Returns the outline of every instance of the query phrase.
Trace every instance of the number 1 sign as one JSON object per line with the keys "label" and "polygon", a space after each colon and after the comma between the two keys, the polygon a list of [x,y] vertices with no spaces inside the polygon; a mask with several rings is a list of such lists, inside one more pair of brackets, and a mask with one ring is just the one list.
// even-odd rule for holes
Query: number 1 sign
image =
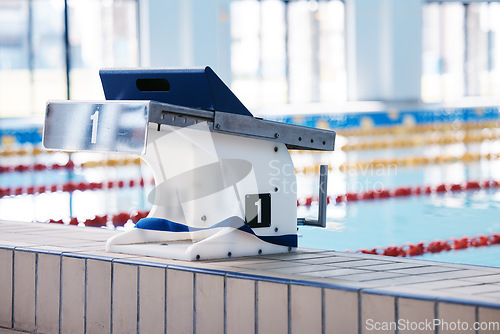
{"label": "number 1 sign", "polygon": [[46,110],[46,117],[44,129],[43,144],[46,149],[73,151],[91,151],[112,152],[143,153],[146,145],[149,101],[123,101],[100,103],[94,103],[71,101],[49,103]]}

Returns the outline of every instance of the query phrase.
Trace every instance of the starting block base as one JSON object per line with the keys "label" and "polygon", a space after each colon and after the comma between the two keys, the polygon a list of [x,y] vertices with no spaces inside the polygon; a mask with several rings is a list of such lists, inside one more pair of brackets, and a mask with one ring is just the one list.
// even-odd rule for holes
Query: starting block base
{"label": "starting block base", "polygon": [[[232,228],[222,228],[210,237],[196,241],[196,232],[188,233],[192,235],[193,239],[189,240],[171,240],[179,237],[179,233],[156,231],[139,229],[135,229],[123,234],[111,238],[107,243],[106,250],[112,252],[156,257],[189,261],[204,260],[266,254],[271,254],[292,252],[296,251],[297,247],[290,247],[268,243],[249,233]],[[145,242],[142,240],[158,240],[153,242]]]}

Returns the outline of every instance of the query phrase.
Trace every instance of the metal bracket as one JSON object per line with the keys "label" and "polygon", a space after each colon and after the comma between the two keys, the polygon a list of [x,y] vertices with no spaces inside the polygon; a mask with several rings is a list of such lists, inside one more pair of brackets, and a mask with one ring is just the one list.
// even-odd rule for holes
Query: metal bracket
{"label": "metal bracket", "polygon": [[290,124],[256,118],[240,115],[221,112],[215,112],[214,125],[214,130],[225,133],[274,141],[286,144],[287,148],[292,149],[320,150],[329,151],[334,150],[335,136],[335,132],[331,131]]}
{"label": "metal bracket", "polygon": [[319,190],[319,194],[318,205],[319,203],[318,212],[318,220],[303,218],[297,218],[297,225],[306,225],[311,226],[326,227],[326,219],[327,203],[328,205],[327,198],[327,193],[328,165],[320,165],[320,173]]}
{"label": "metal bracket", "polygon": [[312,150],[333,151],[335,142],[335,132],[333,131],[314,128],[278,122],[242,115],[216,111],[201,110],[161,103],[151,101],[150,106],[149,121],[159,124],[166,124],[180,127],[189,126],[204,121],[209,122],[212,131],[234,135],[267,140],[285,144],[288,149],[299,149]]}
{"label": "metal bracket", "polygon": [[336,132],[332,131],[266,120],[249,116],[216,111],[203,110],[146,100],[122,101],[114,101],[91,102],[69,101],[47,103],[46,118],[44,133],[44,144],[46,148],[54,149],[104,151],[142,153],[146,144],[147,122],[158,124],[158,130],[163,124],[179,127],[191,126],[200,122],[207,122],[210,131],[271,141],[285,144],[288,149],[297,149],[330,151],[334,150]]}

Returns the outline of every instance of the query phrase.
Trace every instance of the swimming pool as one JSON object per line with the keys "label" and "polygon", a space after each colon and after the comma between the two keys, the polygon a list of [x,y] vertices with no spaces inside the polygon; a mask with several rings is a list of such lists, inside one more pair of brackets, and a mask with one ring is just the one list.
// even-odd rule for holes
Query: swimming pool
{"label": "swimming pool", "polygon": [[[330,165],[328,193],[332,199],[327,212],[328,219],[327,228],[299,227],[299,247],[353,251],[428,241],[440,240],[500,232],[500,193],[496,188],[415,195],[395,198],[336,202],[336,198],[347,193],[356,194],[383,189],[395,190],[399,187],[437,187],[444,184],[464,184],[469,181],[500,181],[500,142],[496,124],[463,123],[464,119],[472,117],[474,121],[491,122],[498,118],[498,112],[488,108],[482,114],[485,119],[476,120],[477,112],[461,112],[462,123],[455,125],[456,115],[443,112],[438,113],[442,119],[419,113],[372,115],[371,121],[362,121],[368,116],[363,114],[341,118],[330,117],[328,121],[343,127],[345,136],[338,136],[336,152],[314,153],[291,152],[297,172],[297,192],[302,204],[304,199],[316,195],[318,178],[315,166],[325,162]],[[66,153],[29,155],[4,154],[0,156],[0,166],[11,166],[0,174],[0,188],[10,188],[9,196],[0,197],[0,219],[30,221],[64,220],[67,224],[70,217],[74,217],[73,223],[108,216],[104,220],[113,221],[121,213],[126,221],[137,211],[148,211],[152,205],[145,199],[152,187],[148,170],[129,157],[122,155],[104,155],[72,154],[76,168],[64,168],[68,158]],[[420,255],[424,259],[500,267],[500,245]],[[298,217],[316,217],[317,207],[313,201],[312,205],[299,205]],[[62,167],[54,169],[24,170],[15,166],[34,166],[57,164]],[[31,192],[36,193],[39,186],[46,186],[47,190],[40,194],[20,195],[30,186],[35,188]],[[321,118],[313,116],[302,121],[311,126],[321,124]],[[433,126],[417,125],[426,121]],[[123,225],[124,221],[116,220],[115,225]],[[370,124],[363,133],[363,124]],[[413,120],[406,124],[409,114]],[[50,192],[50,185],[58,185]]]}

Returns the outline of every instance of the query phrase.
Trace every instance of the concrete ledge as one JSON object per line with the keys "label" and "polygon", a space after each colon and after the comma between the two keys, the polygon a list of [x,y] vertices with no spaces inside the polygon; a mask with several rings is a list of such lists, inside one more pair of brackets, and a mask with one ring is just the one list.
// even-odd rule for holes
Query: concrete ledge
{"label": "concrete ledge", "polygon": [[[74,333],[154,333],[158,332],[237,333],[304,333],[367,333],[382,324],[432,321],[437,318],[444,322],[466,322],[471,326],[476,322],[500,322],[500,269],[329,251],[300,250],[296,253],[259,256],[212,261],[188,262],[104,252],[106,239],[119,232],[100,229],[33,223],[0,222],[0,328],[45,333],[69,332]],[[383,332],[396,332],[395,328]]]}

